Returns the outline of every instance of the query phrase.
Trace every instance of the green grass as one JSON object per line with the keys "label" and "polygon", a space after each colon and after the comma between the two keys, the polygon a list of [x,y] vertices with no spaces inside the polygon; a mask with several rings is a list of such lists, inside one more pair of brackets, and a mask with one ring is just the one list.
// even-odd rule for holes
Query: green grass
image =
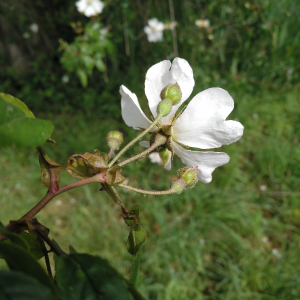
{"label": "green grass", "polygon": [[[119,191],[128,207],[141,206],[141,222],[148,234],[148,239],[143,249],[140,277],[140,291],[150,299],[164,300],[211,299],[227,300],[254,299],[300,299],[300,260],[299,255],[300,231],[300,150],[299,146],[300,120],[299,91],[271,91],[267,90],[251,93],[233,85],[226,88],[235,100],[235,109],[228,119],[238,119],[245,127],[244,135],[240,141],[217,150],[230,154],[231,162],[213,172],[213,181],[209,184],[198,183],[195,188],[184,191],[181,195],[153,197]],[[40,222],[51,229],[50,234],[66,251],[69,243],[79,252],[86,252],[99,255],[109,260],[124,276],[128,277],[133,260],[126,250],[128,228],[124,223],[119,207],[102,192],[96,183],[68,192],[54,199],[37,216]],[[47,189],[41,184],[37,153],[33,150],[0,149],[1,179],[0,183],[1,203],[0,220],[6,224],[11,219],[16,219],[27,212],[45,193]],[[73,115],[65,113],[61,115],[43,115],[55,124],[54,138],[59,146],[46,145],[45,149],[53,159],[65,165],[68,157],[75,153],[91,152],[97,148],[106,152],[105,136],[109,130],[123,131],[126,143],[137,133],[124,126],[119,115],[107,119],[89,114],[84,115],[80,113]],[[146,160],[125,167],[122,173],[129,179],[129,184],[146,189],[166,189],[182,163],[176,158],[171,173]],[[61,186],[73,180],[64,169],[61,176]],[[128,155],[143,149],[137,145],[129,151]],[[266,186],[266,190],[262,191],[260,186]],[[280,254],[274,255],[275,248]]]}

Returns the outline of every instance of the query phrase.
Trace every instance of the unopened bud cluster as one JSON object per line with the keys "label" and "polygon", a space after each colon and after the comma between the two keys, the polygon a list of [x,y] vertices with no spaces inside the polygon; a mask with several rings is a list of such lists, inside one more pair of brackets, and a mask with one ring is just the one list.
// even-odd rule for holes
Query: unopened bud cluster
{"label": "unopened bud cluster", "polygon": [[198,181],[198,169],[195,167],[186,167],[178,170],[177,177],[177,179],[172,182],[170,186],[170,190],[172,190],[174,194],[180,194],[184,189],[188,188],[192,188]]}
{"label": "unopened bud cluster", "polygon": [[174,84],[170,84],[165,87],[161,92],[160,97],[163,100],[158,104],[157,111],[158,115],[164,117],[162,116],[167,116],[171,111],[173,106],[179,103],[182,97],[182,93],[178,84],[176,83]]}

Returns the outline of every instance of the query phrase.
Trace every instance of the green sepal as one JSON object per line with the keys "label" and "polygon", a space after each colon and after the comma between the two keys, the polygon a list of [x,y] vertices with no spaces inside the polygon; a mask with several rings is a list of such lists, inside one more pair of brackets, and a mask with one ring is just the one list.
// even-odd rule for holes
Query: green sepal
{"label": "green sepal", "polygon": [[89,153],[86,153],[82,155],[80,154],[75,154],[69,158],[69,159],[65,168],[69,172],[71,176],[82,179],[88,178],[93,176],[99,173],[103,173],[107,171],[109,168],[107,163],[103,157],[98,155]]}
{"label": "green sepal", "polygon": [[125,179],[125,177],[121,175],[119,171],[121,171],[121,166],[120,168],[117,164],[116,166],[112,167],[108,172],[105,178],[108,183],[113,186],[122,183]]}
{"label": "green sepal", "polygon": [[59,188],[60,173],[62,168],[62,166],[51,159],[41,147],[38,147],[37,149],[39,153],[39,161],[41,169],[42,177],[42,181],[43,183],[49,190],[53,194],[57,192]]}

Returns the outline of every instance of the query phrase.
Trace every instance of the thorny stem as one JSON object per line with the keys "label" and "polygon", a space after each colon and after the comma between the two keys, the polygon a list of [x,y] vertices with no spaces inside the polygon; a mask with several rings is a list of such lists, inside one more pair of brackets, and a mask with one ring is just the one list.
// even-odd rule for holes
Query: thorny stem
{"label": "thorny stem", "polygon": [[134,144],[139,140],[146,134],[159,122],[162,117],[162,115],[158,116],[157,117],[151,125],[150,123],[150,126],[142,132],[134,139],[125,146],[114,158],[108,165],[110,167],[112,167],[117,160]]}
{"label": "thorny stem", "polygon": [[165,195],[174,194],[174,191],[171,189],[164,191],[149,191],[136,188],[123,184],[119,184],[118,186],[132,191],[144,194],[153,195]]}
{"label": "thorny stem", "polygon": [[161,141],[159,142],[153,143],[151,146],[142,152],[130,158],[123,161],[118,164],[120,167],[124,167],[123,166],[128,164],[136,160],[149,154],[158,147],[166,143],[164,142],[166,141]]}
{"label": "thorny stem", "polygon": [[101,183],[105,182],[104,175],[105,174],[97,174],[95,176],[71,183],[61,187],[56,193],[51,193],[49,190],[47,193],[40,201],[40,202],[36,204],[33,208],[20,219],[20,221],[25,220],[30,220],[44,207],[55,197],[60,194],[66,191],[73,189],[77,187],[96,182]]}

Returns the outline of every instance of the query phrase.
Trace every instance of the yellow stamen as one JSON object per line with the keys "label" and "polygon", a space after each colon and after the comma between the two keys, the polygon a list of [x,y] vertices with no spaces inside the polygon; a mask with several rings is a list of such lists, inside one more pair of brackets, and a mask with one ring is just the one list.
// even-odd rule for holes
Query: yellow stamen
{"label": "yellow stamen", "polygon": [[181,115],[186,108],[187,106],[186,104],[181,111],[177,114],[175,114],[171,122],[171,124],[172,126],[175,122]]}

